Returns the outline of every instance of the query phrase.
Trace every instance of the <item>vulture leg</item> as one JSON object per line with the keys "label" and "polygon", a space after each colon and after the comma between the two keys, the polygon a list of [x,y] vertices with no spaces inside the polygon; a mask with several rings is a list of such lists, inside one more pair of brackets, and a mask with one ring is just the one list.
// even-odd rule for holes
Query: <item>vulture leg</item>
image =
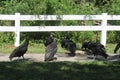
{"label": "vulture leg", "polygon": [[19,56],[17,61],[20,61],[20,57]]}
{"label": "vulture leg", "polygon": [[24,59],[25,59],[23,54],[22,56],[24,61]]}
{"label": "vulture leg", "polygon": [[93,59],[94,61],[97,57],[97,55],[94,55]]}

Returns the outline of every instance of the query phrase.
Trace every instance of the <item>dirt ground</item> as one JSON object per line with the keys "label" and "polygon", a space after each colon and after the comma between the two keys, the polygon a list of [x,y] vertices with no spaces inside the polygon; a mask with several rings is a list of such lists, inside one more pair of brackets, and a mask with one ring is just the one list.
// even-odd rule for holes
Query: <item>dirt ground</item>
{"label": "dirt ground", "polygon": [[[76,52],[76,56],[72,57],[71,57],[66,54],[60,54],[58,53],[54,56],[57,57],[57,60],[54,60],[55,62],[60,61],[74,61],[72,62],[76,61],[80,62],[81,61],[94,61],[93,56],[94,55],[90,55],[83,53],[85,52]],[[33,53],[29,54],[31,53],[27,53],[24,55],[25,59],[23,60],[22,57],[18,60],[20,60],[25,61],[39,62],[43,62],[44,60],[44,55],[46,54],[37,54]],[[98,56],[97,57],[95,60],[99,60],[110,61],[120,61],[119,55],[117,54],[109,54],[109,57],[106,59],[102,58],[104,57]],[[9,55],[11,54],[6,54],[0,53],[0,60],[1,62],[6,61],[11,61],[9,59]],[[17,57],[12,59],[14,60],[12,61],[16,61],[19,59]]]}

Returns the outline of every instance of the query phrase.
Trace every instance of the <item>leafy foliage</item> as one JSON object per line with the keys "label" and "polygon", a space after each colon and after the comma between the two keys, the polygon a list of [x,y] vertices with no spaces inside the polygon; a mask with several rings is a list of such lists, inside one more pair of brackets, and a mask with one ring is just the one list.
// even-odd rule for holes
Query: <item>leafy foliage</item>
{"label": "leafy foliage", "polygon": [[[26,14],[39,15],[41,14],[44,15],[50,15],[54,14],[59,15],[68,14],[66,15],[73,14],[79,15],[83,14],[87,15],[92,14],[100,14],[106,12],[109,14],[120,14],[120,7],[119,9],[120,4],[120,0],[1,0],[0,5],[0,14],[16,14],[14,13],[18,12],[22,14]],[[21,25],[27,25],[25,26],[34,25],[69,25],[82,25],[82,21],[24,21],[26,22],[21,22]],[[87,40],[94,40],[93,37],[98,36],[98,40],[96,41],[100,41],[99,37],[100,35],[101,34],[97,35],[93,32],[69,32],[67,33],[72,34],[71,37],[74,41],[81,42]],[[119,37],[119,32],[112,31],[114,32],[109,32],[109,35],[112,37],[108,37],[107,41],[111,43],[116,42],[118,41],[120,36]],[[41,34],[43,33],[29,33],[29,37],[30,35],[33,40],[41,40],[37,42],[42,42],[42,40],[47,36],[45,35],[50,33],[46,33],[42,35]],[[3,38],[0,41],[1,43],[5,41],[6,42],[13,42],[14,40],[13,36],[12,39],[10,37],[12,36],[6,36],[6,34],[1,33],[0,32],[0,38]],[[0,21],[0,25],[13,25],[14,22],[12,21],[13,22],[4,21]],[[60,39],[66,35],[63,35],[63,33],[65,32],[56,32],[58,38]],[[107,21],[111,24],[119,24],[120,22],[120,21]],[[21,38],[22,40],[27,33],[21,33]],[[91,25],[92,25],[92,22],[87,21],[85,22]],[[38,36],[43,36],[39,38],[34,37],[37,35]],[[114,37],[116,39],[112,40],[114,39],[110,39]],[[11,34],[14,35],[14,33]],[[1,36],[5,36],[3,37],[1,37]],[[9,34],[8,32],[7,34]]]}

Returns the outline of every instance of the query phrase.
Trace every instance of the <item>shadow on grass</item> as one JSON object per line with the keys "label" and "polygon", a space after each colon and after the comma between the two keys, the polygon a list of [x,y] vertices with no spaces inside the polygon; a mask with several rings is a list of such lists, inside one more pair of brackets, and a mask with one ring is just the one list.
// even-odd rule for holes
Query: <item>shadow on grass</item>
{"label": "shadow on grass", "polygon": [[120,75],[120,65],[119,63],[107,62],[94,61],[92,62],[81,62],[83,63],[77,62],[0,62],[0,80],[120,80],[119,73]]}

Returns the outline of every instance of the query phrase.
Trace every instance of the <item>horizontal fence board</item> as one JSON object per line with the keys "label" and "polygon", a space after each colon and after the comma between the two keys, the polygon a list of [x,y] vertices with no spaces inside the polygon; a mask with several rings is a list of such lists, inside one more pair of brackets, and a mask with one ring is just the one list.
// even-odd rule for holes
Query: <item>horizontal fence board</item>
{"label": "horizontal fence board", "polygon": [[20,18],[20,20],[101,20],[102,19],[102,15],[33,15],[35,16],[31,15],[21,15]]}
{"label": "horizontal fence board", "polygon": [[20,31],[23,32],[41,32],[46,31],[44,32],[48,31],[46,32],[51,31],[99,31],[103,30],[104,27],[98,26],[33,26],[35,27],[31,26],[33,27],[29,26],[22,26],[21,28],[20,26]]}
{"label": "horizontal fence board", "polygon": [[107,29],[109,31],[120,31],[120,26],[108,26]]}
{"label": "horizontal fence board", "polygon": [[15,15],[0,15],[0,20],[15,20]]}
{"label": "horizontal fence board", "polygon": [[[34,32],[43,31],[41,32],[46,31],[44,32],[49,31],[103,31],[101,30],[106,29],[108,31],[114,31],[112,30],[117,31],[119,31],[120,30],[120,26],[110,26],[106,27],[98,26],[21,26],[20,28],[20,32]],[[3,26],[5,27],[1,26],[0,27],[0,32],[14,32],[16,28],[13,26]]]}
{"label": "horizontal fence board", "polygon": [[107,20],[120,20],[120,15],[107,15]]}
{"label": "horizontal fence board", "polygon": [[7,26],[1,27],[0,25],[0,32],[14,32],[15,31],[15,27],[13,26]]}

